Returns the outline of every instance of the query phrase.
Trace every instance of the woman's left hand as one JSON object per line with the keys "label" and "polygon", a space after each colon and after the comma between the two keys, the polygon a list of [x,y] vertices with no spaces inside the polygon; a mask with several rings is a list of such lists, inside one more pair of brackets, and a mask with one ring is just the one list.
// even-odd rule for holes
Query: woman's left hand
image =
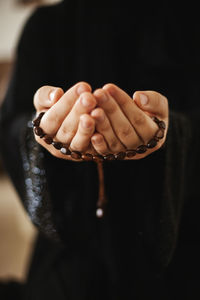
{"label": "woman's left hand", "polygon": [[132,159],[140,159],[159,149],[165,141],[168,127],[168,99],[156,91],[139,91],[135,92],[132,98],[120,88],[113,84],[106,84],[103,88],[99,89],[94,92],[98,107],[91,112],[91,115],[94,119],[96,123],[96,133],[92,136],[91,141],[94,148],[99,154],[104,155],[111,153],[116,153],[130,149],[136,149],[141,145],[146,145],[155,135],[158,130],[158,126],[152,119],[153,116],[165,122],[166,126],[163,138],[158,141],[157,145],[153,148],[149,149],[144,153],[135,155]]}

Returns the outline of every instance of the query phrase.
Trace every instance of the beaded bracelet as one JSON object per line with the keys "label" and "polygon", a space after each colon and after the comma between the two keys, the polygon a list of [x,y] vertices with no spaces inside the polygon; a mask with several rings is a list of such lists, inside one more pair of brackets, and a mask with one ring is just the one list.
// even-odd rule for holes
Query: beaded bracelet
{"label": "beaded bracelet", "polygon": [[135,149],[129,149],[124,152],[119,152],[115,154],[111,154],[103,155],[98,154],[82,153],[78,151],[71,151],[68,146],[68,145],[54,140],[51,136],[46,134],[40,126],[41,119],[46,112],[42,112],[32,121],[34,133],[45,141],[48,145],[52,145],[63,154],[66,155],[71,156],[72,159],[86,161],[94,161],[97,163],[97,167],[99,179],[99,194],[97,204],[96,216],[99,218],[103,217],[107,201],[105,190],[104,180],[103,161],[123,160],[128,157],[129,159],[133,157],[137,154],[141,154],[145,153],[149,149],[151,149],[157,146],[158,142],[164,137],[164,132],[166,128],[165,122],[160,120],[156,117],[152,117],[152,120],[158,125],[158,129],[156,133],[152,139],[145,145],[142,144]]}
{"label": "beaded bracelet", "polygon": [[63,154],[71,156],[71,158],[79,160],[88,161],[104,161],[119,160],[123,160],[126,158],[131,158],[135,156],[137,154],[141,154],[145,153],[148,149],[151,149],[157,146],[158,141],[164,137],[164,131],[166,128],[165,122],[160,120],[156,117],[152,117],[152,120],[158,125],[158,129],[156,133],[152,139],[145,145],[142,144],[135,149],[129,149],[124,152],[119,152],[115,154],[109,154],[105,155],[86,153],[82,153],[78,151],[71,151],[68,146],[69,145],[56,141],[55,142],[51,136],[46,134],[40,126],[40,123],[42,118],[45,113],[46,112],[42,112],[31,122],[33,123],[34,133],[45,141],[48,145],[52,145]]}

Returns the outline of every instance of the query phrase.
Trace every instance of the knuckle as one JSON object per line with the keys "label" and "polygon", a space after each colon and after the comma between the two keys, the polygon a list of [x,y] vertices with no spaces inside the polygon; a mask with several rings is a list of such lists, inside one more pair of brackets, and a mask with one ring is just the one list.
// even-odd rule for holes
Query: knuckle
{"label": "knuckle", "polygon": [[119,134],[120,137],[122,138],[126,138],[132,134],[132,130],[131,126],[127,125],[129,126],[124,126],[120,129]]}
{"label": "knuckle", "polygon": [[71,130],[68,128],[64,126],[60,128],[57,134],[58,141],[59,139],[62,142],[66,143],[72,140],[72,139],[75,135],[76,134],[75,130]]}
{"label": "knuckle", "polygon": [[120,100],[120,107],[121,105],[124,109],[129,106],[129,103],[125,97],[122,97]]}
{"label": "knuckle", "polygon": [[100,127],[99,125],[99,129],[97,125],[97,128],[98,129],[103,132],[109,132],[110,128],[110,124],[108,122],[104,122]]}
{"label": "knuckle", "polygon": [[93,124],[97,126],[96,127],[97,131],[102,132],[109,132],[111,127],[111,126],[108,120],[107,119],[106,117],[103,121],[99,122],[98,122],[95,124]]}
{"label": "knuckle", "polygon": [[47,116],[49,115],[45,114],[41,121],[41,125],[40,123],[42,129],[43,129],[45,133],[50,134],[54,134],[55,132],[56,125],[57,123],[56,118],[51,117],[53,116]]}
{"label": "knuckle", "polygon": [[41,121],[41,125],[43,125],[45,123],[49,126],[51,127],[56,125],[56,123],[57,125],[59,121],[59,117],[57,113],[55,112],[54,114],[50,113],[45,114]]}
{"label": "knuckle", "polygon": [[93,126],[88,127],[90,128],[83,128],[85,129],[81,128],[78,132],[78,134],[84,138],[87,138],[91,136],[91,135],[94,131]]}
{"label": "knuckle", "polygon": [[139,126],[144,125],[145,121],[145,116],[143,114],[139,113],[137,113],[134,118],[134,122],[136,126]]}
{"label": "knuckle", "polygon": [[113,104],[111,105],[110,106],[106,108],[107,113],[110,115],[111,115],[115,114],[117,110],[117,106]]}
{"label": "knuckle", "polygon": [[59,131],[59,135],[60,135],[64,136],[69,134],[69,128],[68,130],[67,126],[62,126]]}
{"label": "knuckle", "polygon": [[78,136],[82,136],[84,138],[88,137],[88,135],[90,131],[89,129],[84,129],[86,128],[82,129],[82,127],[78,132]]}
{"label": "knuckle", "polygon": [[118,141],[115,139],[111,139],[110,145],[109,145],[111,150],[115,150],[118,149]]}

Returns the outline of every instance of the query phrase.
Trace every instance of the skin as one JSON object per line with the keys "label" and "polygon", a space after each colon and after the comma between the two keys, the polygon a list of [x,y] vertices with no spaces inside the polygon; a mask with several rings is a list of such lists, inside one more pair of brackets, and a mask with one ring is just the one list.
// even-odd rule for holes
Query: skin
{"label": "skin", "polygon": [[[111,153],[115,153],[129,149],[134,149],[142,144],[146,144],[154,136],[158,129],[157,125],[150,117],[155,116],[164,121],[168,127],[168,99],[156,91],[139,91],[135,92],[132,98],[123,90],[113,84],[108,84],[92,92],[91,86],[85,82],[79,82],[64,93],[63,89],[50,86],[41,87],[36,93],[34,97],[34,104],[37,112],[46,111],[41,121],[40,125],[44,132],[54,137],[53,139],[69,145],[70,149],[82,152],[97,153],[104,155]],[[51,145],[47,145],[44,141],[37,136],[35,136],[37,142],[47,149],[53,155],[59,158],[68,159],[72,158],[62,154]],[[166,128],[164,137],[155,148],[149,150],[143,154],[138,154],[131,159],[140,159],[145,157],[160,148],[165,141],[167,130]]]}

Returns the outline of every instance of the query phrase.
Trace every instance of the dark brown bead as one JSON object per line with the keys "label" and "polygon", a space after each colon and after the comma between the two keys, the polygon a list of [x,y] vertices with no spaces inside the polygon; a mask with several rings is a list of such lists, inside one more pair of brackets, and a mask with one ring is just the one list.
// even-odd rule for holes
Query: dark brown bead
{"label": "dark brown bead", "polygon": [[147,143],[147,147],[150,148],[154,148],[157,144],[157,139],[154,138],[152,139]]}
{"label": "dark brown bead", "polygon": [[64,145],[60,142],[57,142],[53,141],[52,144],[57,150],[60,150],[63,146]]}
{"label": "dark brown bead", "polygon": [[42,118],[45,113],[43,112],[42,112],[37,116],[39,117],[35,118],[32,122],[34,127],[35,126],[39,126],[40,124],[40,122]]}
{"label": "dark brown bead", "polygon": [[120,152],[116,154],[115,155],[115,159],[118,160],[122,160],[126,157],[126,153],[124,152]]}
{"label": "dark brown bead", "polygon": [[82,154],[82,159],[85,161],[92,161],[93,159],[93,155],[89,153],[84,153],[86,154]]}
{"label": "dark brown bead", "polygon": [[155,136],[156,140],[157,138],[158,140],[163,138],[164,136],[164,130],[163,129],[159,129],[156,134]]}
{"label": "dark brown bead", "polygon": [[53,140],[52,137],[51,137],[47,135],[46,135],[43,140],[48,144],[50,144],[48,145],[52,144]]}
{"label": "dark brown bead", "polygon": [[137,147],[136,151],[138,154],[142,154],[146,152],[147,150],[147,146],[145,145],[139,145],[141,146]]}
{"label": "dark brown bead", "polygon": [[80,159],[82,155],[81,154],[79,151],[72,151],[71,153],[71,157],[74,159]]}
{"label": "dark brown bead", "polygon": [[159,121],[158,125],[160,129],[166,129],[166,125],[164,121]]}
{"label": "dark brown bead", "polygon": [[135,156],[137,154],[136,150],[127,150],[125,154],[126,154],[126,157],[130,158]]}
{"label": "dark brown bead", "polygon": [[104,159],[104,157],[102,155],[96,154],[93,156],[93,160],[96,161],[103,161]]}
{"label": "dark brown bead", "polygon": [[159,124],[160,121],[157,117],[153,117],[152,119],[155,123]]}
{"label": "dark brown bead", "polygon": [[67,155],[71,155],[71,152],[68,148],[66,154]]}
{"label": "dark brown bead", "polygon": [[46,112],[41,112],[40,114],[39,112],[38,118],[41,120],[43,116],[45,113]]}
{"label": "dark brown bead", "polygon": [[34,131],[37,136],[43,137],[45,135],[42,128],[37,126],[35,128],[34,126]]}
{"label": "dark brown bead", "polygon": [[104,156],[104,160],[111,161],[111,160],[115,160],[115,158],[114,154],[109,154]]}
{"label": "dark brown bead", "polygon": [[36,120],[35,118],[32,122],[32,123],[34,127],[38,127],[40,124],[40,122],[41,120],[37,118]]}

